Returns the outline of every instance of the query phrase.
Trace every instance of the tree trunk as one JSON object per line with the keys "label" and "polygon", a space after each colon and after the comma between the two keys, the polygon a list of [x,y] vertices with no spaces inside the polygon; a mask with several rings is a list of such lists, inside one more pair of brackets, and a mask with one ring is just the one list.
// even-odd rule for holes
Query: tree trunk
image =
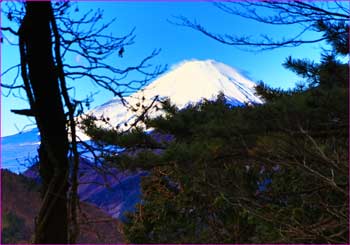
{"label": "tree trunk", "polygon": [[34,243],[67,243],[68,236],[67,231],[67,193],[68,161],[67,157],[68,151],[68,136],[66,126],[66,120],[60,93],[59,83],[52,52],[52,33],[50,23],[52,15],[51,2],[26,2],[26,14],[20,28],[20,34],[23,41],[23,49],[25,53],[25,61],[27,65],[28,78],[33,99],[32,107],[40,133],[41,139],[41,144],[39,149],[40,171],[43,186],[42,191],[43,202],[39,215],[37,216]]}

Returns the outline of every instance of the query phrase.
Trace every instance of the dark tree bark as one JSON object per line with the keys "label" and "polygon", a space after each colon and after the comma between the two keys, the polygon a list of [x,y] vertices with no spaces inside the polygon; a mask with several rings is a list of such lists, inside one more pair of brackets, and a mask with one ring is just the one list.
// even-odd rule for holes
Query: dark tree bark
{"label": "dark tree bark", "polygon": [[27,78],[26,90],[29,98],[32,97],[31,106],[40,132],[41,140],[41,144],[39,149],[40,169],[40,174],[43,182],[42,193],[43,203],[36,221],[36,228],[35,232],[34,243],[67,243],[68,239],[67,228],[67,193],[68,161],[67,157],[68,151],[68,135],[66,127],[66,119],[60,94],[60,89],[52,51],[52,32],[50,23],[52,15],[51,2],[26,2],[26,14],[19,31],[22,61],[26,62],[22,67],[22,73],[28,73],[21,75]]}
{"label": "dark tree bark", "polygon": [[[85,78],[108,90],[121,99],[125,106],[130,107],[126,104],[123,96],[125,91],[129,92],[137,89],[165,71],[165,67],[157,66],[153,68],[147,63],[160,52],[156,50],[135,65],[120,69],[105,60],[115,54],[120,56],[121,51],[124,55],[125,48],[134,42],[134,30],[124,36],[118,37],[105,33],[114,20],[102,24],[103,11],[99,10],[87,13],[77,17],[67,11],[71,6],[68,1],[57,2],[53,5],[49,2],[36,2],[24,1],[25,11],[15,5],[7,5],[8,9],[3,11],[11,21],[21,24],[18,32],[9,27],[0,26],[0,30],[5,31],[19,37],[19,45],[21,58],[20,65],[16,65],[6,70],[1,76],[8,74],[14,69],[20,69],[23,83],[18,85],[19,80],[17,75],[11,84],[0,83],[1,87],[11,90],[24,89],[31,108],[11,111],[20,115],[34,116],[41,135],[41,143],[39,151],[40,173],[43,185],[42,190],[42,207],[36,219],[33,243],[74,243],[79,235],[79,225],[77,221],[77,213],[79,200],[77,194],[78,185],[79,153],[77,149],[79,138],[76,134],[76,118],[83,113],[84,103],[89,104],[91,99],[79,100],[70,97],[65,78],[73,80]],[[80,55],[88,65],[71,64],[62,62],[67,54]],[[145,79],[122,82],[131,71],[143,75]],[[92,150],[88,144],[81,142],[87,149]],[[68,155],[73,161],[68,164]],[[74,12],[80,11],[77,6]],[[71,142],[67,141],[69,134]]]}

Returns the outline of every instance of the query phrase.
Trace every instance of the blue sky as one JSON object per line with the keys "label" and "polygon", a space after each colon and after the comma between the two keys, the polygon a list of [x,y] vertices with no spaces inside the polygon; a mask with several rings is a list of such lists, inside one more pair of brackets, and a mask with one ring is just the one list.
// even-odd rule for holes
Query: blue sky
{"label": "blue sky", "polygon": [[[161,48],[161,53],[150,62],[155,65],[166,65],[170,67],[184,60],[197,59],[203,60],[212,59],[222,62],[235,68],[253,81],[263,81],[274,87],[280,87],[285,89],[293,87],[301,79],[281,66],[287,56],[298,58],[306,58],[317,61],[320,57],[320,44],[302,46],[297,48],[285,48],[261,52],[249,52],[219,43],[191,29],[173,25],[166,21],[174,16],[184,15],[190,19],[195,19],[210,30],[220,33],[229,33],[237,35],[253,35],[268,34],[276,38],[286,36],[297,32],[296,27],[273,27],[227,14],[218,9],[208,2],[161,2],[78,2],[79,14],[91,9],[99,8],[104,10],[104,19],[107,21],[115,17],[118,18],[109,31],[116,35],[127,34],[132,28],[136,26],[136,35],[135,44],[126,47],[124,58],[115,57],[115,64],[133,65],[156,49]],[[2,89],[1,106],[1,129],[2,136],[14,134],[33,122],[25,117],[14,115],[9,109],[21,109],[29,107],[24,100],[11,95],[7,97],[2,96],[7,93],[7,89]],[[98,92],[94,98],[93,107],[103,103],[112,98],[112,94],[84,80],[70,84],[76,86],[75,95],[79,98],[84,98],[91,93]],[[1,46],[1,67],[2,71],[19,62],[18,48],[9,46],[6,40]],[[5,83],[11,83],[14,74],[3,77]],[[2,15],[2,26],[8,25],[6,17]],[[11,40],[15,41],[14,37],[8,36]]]}

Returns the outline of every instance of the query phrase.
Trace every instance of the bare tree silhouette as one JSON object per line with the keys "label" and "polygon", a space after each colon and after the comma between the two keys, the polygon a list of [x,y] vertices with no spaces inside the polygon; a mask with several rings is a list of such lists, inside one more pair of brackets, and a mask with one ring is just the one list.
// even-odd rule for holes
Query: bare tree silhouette
{"label": "bare tree silhouette", "polygon": [[[72,11],[79,12],[78,5],[74,6],[69,2],[28,2],[20,3],[8,2],[6,7],[2,11],[6,14],[7,18],[20,26],[18,32],[10,27],[1,27],[2,31],[6,32],[5,39],[9,35],[14,35],[19,38],[20,63],[3,72],[2,78],[13,70],[17,70],[17,75],[12,83],[8,84],[1,82],[1,86],[5,89],[14,90],[25,90],[30,109],[11,110],[17,114],[34,117],[40,133],[41,143],[39,150],[40,174],[43,182],[42,191],[43,203],[35,223],[34,243],[75,243],[79,232],[77,217],[78,198],[77,194],[78,184],[79,154],[77,149],[78,141],[76,133],[76,117],[83,112],[84,103],[89,104],[89,100],[77,100],[71,96],[70,89],[67,84],[67,79],[76,80],[87,78],[99,86],[108,90],[124,102],[124,93],[132,91],[140,87],[164,71],[163,67],[157,66],[152,68],[149,61],[158,54],[160,50],[155,50],[149,55],[141,60],[138,64],[121,69],[107,62],[107,58],[116,55],[122,57],[126,46],[133,44],[135,36],[133,30],[124,36],[118,37],[105,33],[113,22],[101,23],[103,15],[102,10],[90,11],[75,18]],[[84,59],[84,65],[77,65],[64,62],[69,55],[76,55]],[[126,82],[127,75],[132,72],[136,72],[142,75],[143,79]]]}
{"label": "bare tree silhouette", "polygon": [[[321,2],[297,1],[252,1],[246,0],[244,1],[234,1],[216,2],[212,4],[227,14],[241,17],[258,22],[270,25],[291,27],[296,25],[302,27],[296,35],[274,40],[269,34],[263,34],[256,38],[248,36],[239,36],[232,34],[220,34],[210,31],[201,24],[194,20],[193,21],[183,16],[176,17],[169,22],[177,25],[191,28],[198,31],[211,38],[223,44],[241,47],[247,47],[251,50],[267,50],[282,47],[294,47],[306,44],[315,43],[323,41],[338,43],[338,48],[350,45],[340,45],[345,43],[349,44],[349,37],[348,39],[349,27],[348,23],[350,10],[343,1]],[[306,34],[312,32],[321,34],[310,39]],[[346,54],[347,50],[338,50]]]}

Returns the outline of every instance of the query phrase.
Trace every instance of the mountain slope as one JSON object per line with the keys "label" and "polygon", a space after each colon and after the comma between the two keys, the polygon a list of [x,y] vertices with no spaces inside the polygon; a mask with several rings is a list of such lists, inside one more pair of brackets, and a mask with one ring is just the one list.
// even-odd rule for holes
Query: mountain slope
{"label": "mountain slope", "polygon": [[[122,128],[128,128],[143,111],[143,107],[148,107],[158,95],[159,99],[170,98],[172,102],[181,109],[191,103],[197,103],[204,99],[214,99],[221,91],[231,105],[243,105],[246,103],[259,104],[264,102],[260,98],[255,95],[255,83],[239,74],[235,69],[222,63],[211,60],[202,61],[196,60],[186,61],[174,66],[170,71],[157,79],[144,88],[133,94],[125,98],[127,106],[126,108],[119,98],[115,98],[87,112],[87,114],[93,115],[100,119],[101,116],[108,118],[111,126],[115,126],[119,125]],[[39,142],[38,129],[34,129],[15,135],[3,137],[1,141],[2,151],[1,161],[2,168],[10,169],[15,172],[23,172],[28,166],[28,161],[36,156]],[[147,116],[154,117],[162,113],[156,108],[161,108],[160,102],[155,102],[153,108],[149,110]],[[78,136],[83,140],[90,139],[80,130],[78,130]]]}
{"label": "mountain slope", "polygon": [[[41,201],[39,191],[39,187],[36,183],[22,175],[17,175],[5,170],[6,171],[1,171],[2,191],[2,198],[1,202],[2,206],[2,243],[28,243],[34,231],[34,219],[39,210]],[[113,219],[100,209],[86,203],[81,203],[81,208],[79,211],[79,220],[81,233],[78,239],[78,243],[123,243],[124,241],[123,235],[121,232],[121,225],[117,220]]]}
{"label": "mountain slope", "polygon": [[40,142],[39,134],[37,128],[36,128],[17,134],[1,138],[1,169],[8,169],[15,173],[19,173],[24,171],[30,166],[34,159],[37,155],[37,150],[39,146]]}
{"label": "mountain slope", "polygon": [[[256,84],[244,77],[231,67],[213,60],[201,61],[197,60],[181,62],[171,70],[144,88],[130,96],[124,98],[128,107],[127,109],[118,98],[113,99],[102,105],[95,108],[88,113],[97,117],[109,118],[109,123],[113,126],[118,126],[122,128],[128,128],[143,111],[150,106],[156,97],[160,99],[168,98],[180,109],[191,103],[197,103],[204,99],[215,99],[218,94],[222,92],[230,104],[237,106],[244,105],[245,103],[256,104],[264,103],[255,93],[254,87]],[[162,114],[157,108],[161,107],[160,102],[155,102],[152,109],[149,110],[147,116],[154,117]]]}
{"label": "mountain slope", "polygon": [[[159,99],[170,98],[173,103],[181,109],[192,103],[197,103],[204,99],[215,99],[218,94],[222,92],[230,104],[237,106],[244,105],[245,103],[258,104],[262,103],[261,99],[255,95],[254,83],[241,75],[233,68],[221,63],[211,60],[201,61],[194,60],[183,62],[177,65],[167,73],[157,79],[146,87],[124,99],[129,107],[125,107],[118,97],[113,99],[102,105],[95,108],[87,113],[99,117],[109,118],[109,122],[113,127],[118,125],[122,128],[128,128],[143,111],[143,107],[147,108],[154,102],[154,107],[148,111],[148,116],[153,117],[161,115],[161,111],[156,109],[161,107],[160,102],[154,100],[158,95]],[[79,195],[82,200],[92,203],[106,211],[114,217],[121,218],[124,210],[133,210],[133,205],[139,200],[140,192],[140,179],[144,173],[119,173],[116,169],[112,171],[118,178],[111,178],[107,181],[110,188],[105,188],[102,176],[91,168],[79,177],[82,183],[79,188]],[[23,167],[19,168],[26,158],[30,158],[36,156],[39,139],[37,129],[20,134],[2,138],[2,168],[6,168],[16,172],[22,172],[27,168]],[[78,130],[79,137],[84,140],[90,140],[81,130]],[[27,176],[36,177],[38,172],[29,170],[26,174]]]}

